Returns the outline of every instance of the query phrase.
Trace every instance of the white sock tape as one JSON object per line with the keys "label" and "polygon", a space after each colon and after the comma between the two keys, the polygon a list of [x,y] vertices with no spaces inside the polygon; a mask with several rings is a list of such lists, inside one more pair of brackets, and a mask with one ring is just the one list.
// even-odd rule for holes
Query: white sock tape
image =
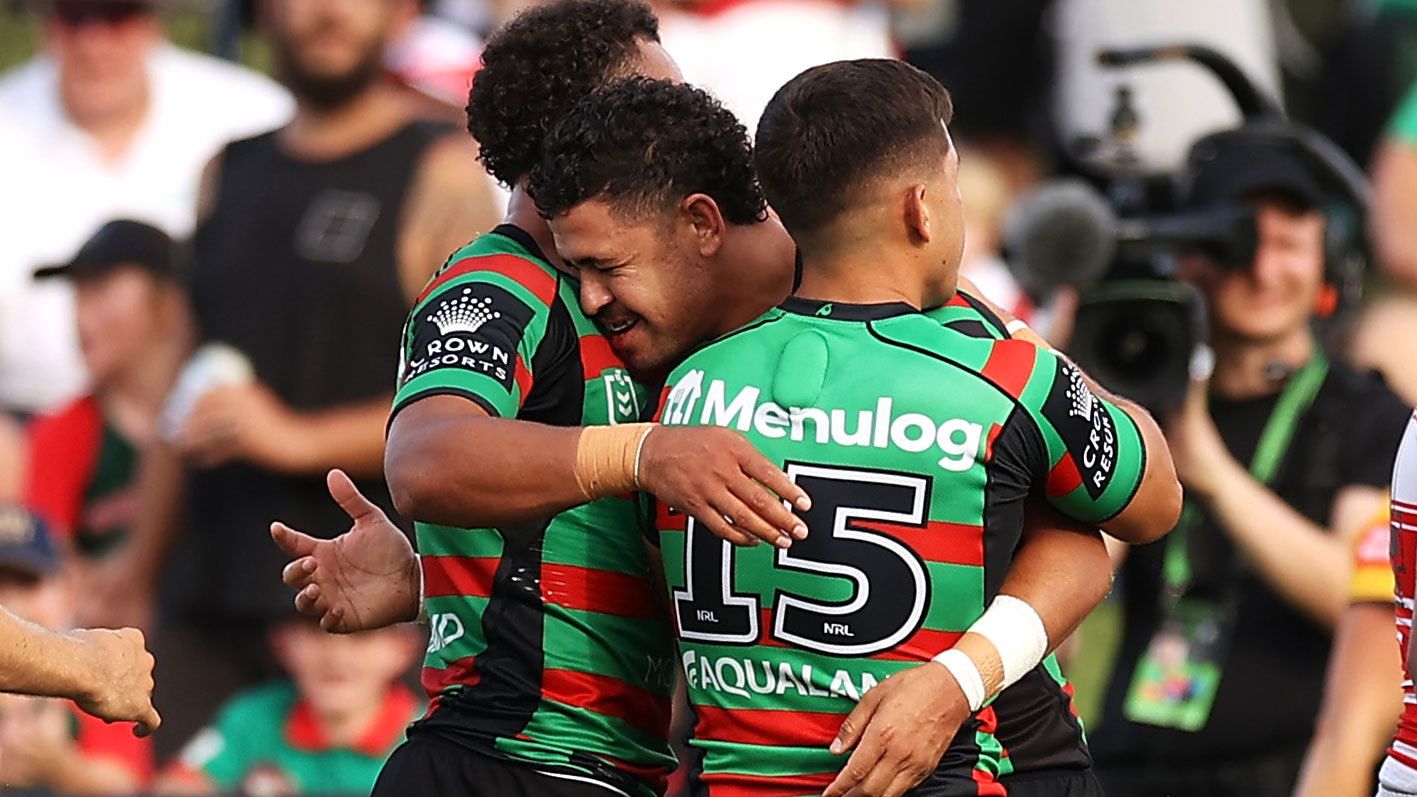
{"label": "white sock tape", "polygon": [[1003,668],[1003,679],[1001,690],[1015,683],[1039,664],[1046,654],[1048,647],[1047,632],[1039,615],[1027,602],[1013,596],[999,594],[986,611],[968,630],[989,640],[999,653]]}
{"label": "white sock tape", "polygon": [[942,665],[953,675],[965,696],[971,713],[980,710],[985,699],[985,687],[977,667],[967,654],[957,649],[951,648],[934,657],[933,661]]}

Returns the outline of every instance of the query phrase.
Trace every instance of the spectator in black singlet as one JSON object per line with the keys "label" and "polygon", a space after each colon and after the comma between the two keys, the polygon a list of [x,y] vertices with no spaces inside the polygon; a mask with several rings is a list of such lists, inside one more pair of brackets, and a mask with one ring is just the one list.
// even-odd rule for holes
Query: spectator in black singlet
{"label": "spectator in black singlet", "polygon": [[142,465],[140,515],[129,547],[95,585],[115,614],[111,621],[148,622],[161,583],[158,657],[172,663],[156,700],[172,709],[169,740],[185,740],[233,691],[279,673],[264,644],[269,622],[287,614],[290,596],[277,577],[284,558],[264,531],[272,517],[286,518],[304,528],[341,529],[343,516],[325,493],[324,475],[330,468],[345,468],[385,508],[390,503],[380,480],[384,428],[397,369],[399,332],[411,300],[442,257],[496,222],[483,175],[468,137],[442,123],[419,119],[416,102],[383,73],[383,52],[417,13],[413,0],[348,3],[268,2],[263,17],[281,79],[298,100],[294,120],[284,128],[228,145],[208,167],[200,200],[190,296],[203,350],[180,380],[160,431],[167,438]]}

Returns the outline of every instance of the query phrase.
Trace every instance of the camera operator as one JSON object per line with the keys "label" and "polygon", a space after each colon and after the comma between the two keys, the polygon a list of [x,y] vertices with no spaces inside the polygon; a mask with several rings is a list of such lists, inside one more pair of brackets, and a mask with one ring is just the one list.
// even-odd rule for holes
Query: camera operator
{"label": "camera operator", "polygon": [[1319,706],[1331,630],[1345,599],[1348,558],[1346,538],[1379,510],[1408,410],[1380,379],[1328,358],[1310,326],[1315,317],[1331,313],[1339,294],[1326,283],[1326,195],[1312,165],[1300,155],[1243,141],[1221,149],[1193,170],[1186,204],[1192,210],[1242,203],[1254,212],[1257,239],[1251,263],[1230,268],[1197,255],[1182,258],[1181,273],[1207,301],[1214,367],[1208,383],[1197,381],[1168,428],[1168,438],[1189,504],[1176,530],[1164,541],[1130,550],[1123,572],[1124,635],[1093,749],[1109,795],[1201,795],[1205,797],[1289,795],[1295,781]]}

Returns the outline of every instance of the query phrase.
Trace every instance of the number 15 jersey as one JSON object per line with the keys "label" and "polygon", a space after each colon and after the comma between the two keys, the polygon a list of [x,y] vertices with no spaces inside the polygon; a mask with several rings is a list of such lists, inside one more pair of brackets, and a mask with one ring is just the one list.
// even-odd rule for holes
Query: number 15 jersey
{"label": "number 15 jersey", "polygon": [[[690,519],[661,510],[657,519],[669,595],[696,720],[694,743],[704,752],[702,780],[711,797],[818,795],[846,761],[826,748],[861,695],[893,673],[921,664],[952,645],[983,612],[1000,587],[1023,528],[1023,500],[1036,491],[1069,516],[1085,522],[1105,521],[1126,506],[1140,484],[1145,452],[1137,427],[1121,410],[1095,396],[1068,362],[1027,342],[970,338],[903,304],[867,305],[828,304],[795,299],[694,353],[670,375],[659,416],[666,425],[720,425],[740,430],[812,497],[813,507],[803,515],[810,535],[787,550],[734,547],[710,535]],[[995,777],[1010,770],[986,709],[964,725],[935,773],[914,793],[936,795],[1004,794]]]}

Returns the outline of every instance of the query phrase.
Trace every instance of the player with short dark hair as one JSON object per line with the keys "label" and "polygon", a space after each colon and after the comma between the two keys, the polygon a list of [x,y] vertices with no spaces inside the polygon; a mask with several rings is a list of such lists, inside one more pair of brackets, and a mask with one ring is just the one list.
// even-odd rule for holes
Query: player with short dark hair
{"label": "player with short dark hair", "polygon": [[[702,91],[659,81],[629,79],[600,90],[580,103],[546,142],[544,158],[532,175],[531,188],[543,213],[550,217],[560,252],[582,275],[582,304],[607,326],[625,330],[610,338],[625,360],[638,368],[662,368],[685,351],[760,314],[792,287],[791,242],[775,219],[755,212],[764,202],[752,174],[751,149],[741,124]],[[1083,768],[1088,762],[1075,719],[1066,713],[1055,664],[1030,672],[1030,686],[1008,692],[998,703],[1000,732],[989,743],[1005,738],[1005,714],[1021,740],[1020,767]],[[816,746],[821,756],[837,731],[835,723],[762,713],[761,733],[777,745]],[[958,297],[932,312],[933,323],[969,333],[1004,336],[1003,325],[966,299]],[[756,784],[767,793],[795,793],[828,785],[831,776]],[[926,690],[915,712],[934,724],[943,699]],[[729,707],[729,713],[750,718],[771,700],[759,696]],[[1062,575],[1014,567],[1008,575],[1024,584]],[[693,616],[678,615],[680,625],[722,614],[711,606]],[[1049,625],[1047,639],[1061,639],[1071,629],[1067,622]],[[1059,559],[1077,564],[1072,575],[1085,584],[1088,559]],[[751,785],[711,772],[707,779],[731,788]],[[1037,613],[1048,618],[1066,616],[1066,608],[1051,604]],[[986,780],[1001,772],[996,760],[979,771]],[[677,561],[665,560],[670,571],[683,567],[683,534]],[[690,663],[690,684],[697,688],[703,670]],[[722,715],[721,704],[701,710],[699,718]],[[1166,520],[1152,518],[1151,535],[1163,533]],[[825,698],[836,684],[809,684]],[[699,742],[712,754],[724,746],[712,739]],[[808,356],[807,372],[826,364]],[[856,740],[850,729],[841,728],[847,745]],[[841,782],[831,784],[828,794],[845,792]],[[931,740],[911,738],[916,747],[928,748]],[[939,762],[938,749],[932,761],[925,753],[925,769]],[[1106,564],[1097,567],[1105,592]],[[943,736],[940,750],[954,732],[952,725]],[[711,393],[702,405],[707,410],[715,401]],[[994,572],[996,591],[1004,571]],[[821,535],[822,522],[812,526],[814,535]],[[881,786],[872,768],[870,785]],[[715,412],[741,412],[721,405]],[[755,421],[736,426],[747,432]]]}

